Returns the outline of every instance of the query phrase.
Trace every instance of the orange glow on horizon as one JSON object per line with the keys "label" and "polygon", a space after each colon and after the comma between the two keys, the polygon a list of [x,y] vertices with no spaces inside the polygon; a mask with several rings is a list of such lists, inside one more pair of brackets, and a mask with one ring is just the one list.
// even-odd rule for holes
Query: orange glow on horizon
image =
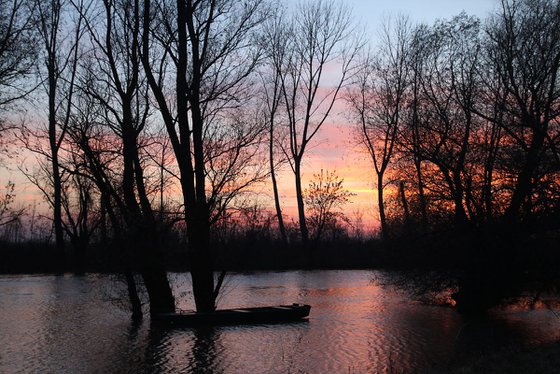
{"label": "orange glow on horizon", "polygon": [[[351,203],[343,207],[343,211],[352,222],[359,217],[365,231],[374,231],[378,229],[379,223],[377,213],[377,195],[374,180],[374,174],[368,154],[358,143],[354,137],[354,125],[346,118],[348,109],[343,100],[339,100],[333,109],[332,115],[310,143],[303,160],[303,188],[307,188],[313,176],[321,170],[335,171],[339,178],[344,180],[343,186],[355,195],[350,198]],[[49,208],[42,193],[23,174],[17,167],[27,168],[31,170],[37,166],[34,154],[28,151],[23,151],[18,158],[17,165],[9,165],[10,169],[0,168],[0,182],[2,191],[7,180],[15,183],[15,207],[26,207],[35,206],[40,213],[47,214]],[[292,220],[297,223],[297,207],[293,174],[288,165],[284,165],[282,169],[277,172],[277,177],[283,214],[288,222]],[[258,199],[264,208],[272,212],[274,208],[271,183],[268,181],[262,185],[254,187],[253,191],[257,193]],[[180,185],[174,182],[165,186],[165,198],[180,204],[182,203]],[[150,172],[159,172],[150,166]],[[159,204],[159,197],[154,202],[155,206]]]}

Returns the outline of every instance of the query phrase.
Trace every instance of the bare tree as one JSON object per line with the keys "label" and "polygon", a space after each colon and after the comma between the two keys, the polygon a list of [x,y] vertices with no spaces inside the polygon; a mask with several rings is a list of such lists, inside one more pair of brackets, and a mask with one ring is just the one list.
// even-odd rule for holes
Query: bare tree
{"label": "bare tree", "polygon": [[[551,0],[503,0],[501,10],[491,18],[487,30],[487,52],[497,76],[504,90],[503,111],[509,115],[496,118],[502,128],[512,140],[520,146],[523,151],[523,162],[514,184],[510,202],[505,212],[506,220],[517,221],[522,207],[530,207],[534,187],[542,177],[539,168],[548,157],[555,157],[553,153],[544,152],[550,146],[554,147],[555,142],[553,134],[558,132],[558,120],[560,109],[560,2]],[[512,119],[502,123],[500,119]]]}
{"label": "bare tree", "polygon": [[[423,169],[423,159],[420,151],[421,145],[420,118],[422,104],[421,95],[421,79],[423,72],[423,61],[424,57],[423,38],[428,29],[427,25],[418,25],[413,31],[413,38],[411,42],[409,58],[410,70],[410,97],[408,105],[408,114],[399,138],[399,145],[406,144],[404,148],[409,152],[413,168],[414,177],[412,179],[417,187],[418,202],[420,218],[420,224],[422,232],[428,228],[428,207]],[[404,193],[405,183],[400,184],[403,193],[402,197],[406,197]]]}
{"label": "bare tree", "polygon": [[389,233],[384,200],[384,177],[392,158],[399,131],[405,118],[409,80],[409,55],[411,51],[410,44],[412,40],[412,29],[407,19],[400,17],[392,27],[388,22],[383,29],[383,38],[375,59],[371,58],[364,63],[366,67],[358,77],[357,88],[350,92],[348,99],[356,116],[358,124],[358,138],[368,151],[375,170],[378,195],[378,206],[383,239],[389,238]]}
{"label": "bare tree", "polygon": [[[95,98],[80,90],[76,96],[74,107],[68,129],[68,152],[72,155],[70,160],[65,161],[65,170],[75,178],[85,178],[84,183],[93,182],[98,192],[99,199],[101,234],[104,243],[112,244],[118,253],[119,262],[115,265],[120,269],[126,281],[133,320],[142,320],[142,308],[134,274],[136,272],[142,273],[142,264],[145,260],[143,254],[134,253],[139,249],[134,246],[135,241],[139,239],[132,236],[139,230],[139,222],[131,221],[131,213],[128,209],[122,192],[123,164],[122,139],[115,136],[112,130],[107,124],[106,107]],[[152,301],[150,297],[150,305],[158,303],[159,299],[155,297]],[[154,291],[151,284],[149,293]],[[81,87],[86,82],[81,81]],[[76,211],[70,213],[76,216]],[[107,234],[109,228],[112,234]]]}
{"label": "bare tree", "polygon": [[[287,35],[287,31],[286,24],[277,13],[266,25],[265,30],[265,35],[263,48],[267,51],[266,56],[267,63],[262,68],[261,76],[264,107],[263,110],[263,115],[268,123],[268,132],[269,164],[271,181],[272,185],[274,202],[279,231],[282,242],[286,245],[288,240],[282,212],[277,180],[277,173],[280,166],[285,162],[285,158],[281,156],[280,160],[276,162],[277,148],[283,149],[285,141],[281,118],[283,105],[282,104],[282,84],[281,67],[286,55],[288,52],[288,46],[285,42]],[[280,8],[276,12],[281,12],[284,10]]]}
{"label": "bare tree", "polygon": [[124,216],[124,235],[130,249],[139,260],[137,268],[145,285],[149,297],[151,314],[174,311],[175,303],[163,263],[161,232],[153,210],[146,186],[145,166],[140,155],[142,151],[141,136],[147,137],[146,129],[152,108],[149,104],[149,88],[145,79],[140,57],[141,33],[141,6],[138,1],[131,3],[105,0],[101,3],[103,19],[96,25],[95,20],[87,20],[88,31],[95,49],[82,90],[97,102],[103,113],[103,122],[119,140],[118,144],[122,157],[122,184],[113,188],[122,192],[122,209],[117,210]]}
{"label": "bare tree", "polygon": [[[449,21],[440,21],[430,28],[426,28],[416,33],[413,45],[415,49],[411,55],[412,75],[410,108],[411,112],[408,117],[408,124],[400,139],[400,145],[413,154],[414,162],[419,176],[418,184],[425,188],[427,182],[435,199],[443,201],[451,201],[454,208],[454,222],[463,226],[468,220],[467,209],[470,203],[472,174],[476,168],[469,168],[472,164],[472,152],[473,134],[479,124],[473,110],[480,85],[477,73],[480,50],[478,20],[462,14]],[[425,163],[424,170],[420,167],[419,163]]]}
{"label": "bare tree", "polygon": [[[255,32],[269,14],[265,0],[235,1],[178,1],[175,7],[166,3],[153,4],[149,0],[144,2],[143,25],[142,60],[150,86],[157,103],[175,154],[178,167],[185,211],[194,296],[197,311],[214,310],[217,291],[214,286],[213,263],[210,248],[210,226],[212,222],[212,207],[224,206],[217,197],[226,191],[226,203],[231,200],[227,193],[231,176],[239,172],[239,166],[247,161],[245,148],[254,145],[255,133],[245,120],[239,131],[227,132],[227,126],[235,127],[242,124],[229,118],[249,102],[251,88],[250,79],[261,56],[254,38]],[[229,161],[222,159],[224,167],[215,168],[218,156],[231,157]],[[229,134],[234,136],[225,142],[223,137]],[[167,80],[170,75],[175,76],[173,81]]]}
{"label": "bare tree", "polygon": [[[281,79],[282,97],[289,134],[289,145],[285,152],[294,175],[300,232],[303,246],[307,246],[309,235],[305,214],[302,180],[302,162],[310,143],[330,116],[333,107],[339,96],[340,91],[350,80],[354,72],[354,64],[361,42],[354,36],[357,31],[353,25],[351,12],[344,6],[324,1],[314,1],[300,4],[294,11],[293,18],[286,21],[288,25],[277,28],[283,34],[283,40],[277,42],[285,45],[286,54],[276,56],[272,63]],[[339,74],[327,73],[328,68],[336,69]]]}
{"label": "bare tree", "polygon": [[91,179],[78,172],[74,172],[63,185],[62,200],[62,205],[64,213],[63,226],[66,234],[70,240],[73,250],[73,269],[75,273],[81,274],[85,271],[86,257],[86,251],[97,228],[99,226],[100,220],[95,204],[96,191],[95,186]]}
{"label": "bare tree", "polygon": [[327,230],[335,230],[340,223],[349,221],[341,210],[339,209],[350,202],[349,198],[354,194],[345,189],[343,185],[344,180],[339,178],[335,171],[325,171],[321,170],[320,173],[315,174],[307,189],[304,192],[305,201],[308,207],[310,215],[309,219],[313,234],[312,238],[315,242],[319,241]]}
{"label": "bare tree", "polygon": [[[60,151],[66,135],[75,87],[75,80],[80,50],[79,44],[84,31],[82,14],[85,13],[85,5],[81,1],[77,6],[79,11],[73,13],[74,8],[68,3],[58,0],[53,0],[46,2],[36,1],[37,17],[37,25],[42,43],[41,54],[44,64],[39,70],[47,75],[43,81],[48,101],[48,118],[46,131],[48,142],[48,153],[42,151],[41,145],[36,146],[34,151],[47,156],[50,164],[49,174],[52,190],[52,200],[49,200],[53,210],[53,220],[56,250],[59,256],[63,256],[64,239],[62,201],[62,172],[60,168]],[[68,26],[64,24],[64,20],[69,20],[76,16],[75,22]]]}

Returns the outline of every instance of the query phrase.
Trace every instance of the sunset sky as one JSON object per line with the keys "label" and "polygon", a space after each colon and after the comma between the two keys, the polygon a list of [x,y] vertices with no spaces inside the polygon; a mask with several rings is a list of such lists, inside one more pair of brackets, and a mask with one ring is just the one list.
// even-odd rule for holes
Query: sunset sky
{"label": "sunset sky", "polygon": [[[312,143],[306,154],[304,165],[304,186],[307,186],[312,174],[323,169],[336,170],[338,176],[344,179],[344,186],[352,192],[356,194],[345,210],[351,218],[358,210],[363,216],[364,223],[371,227],[377,227],[376,198],[373,181],[374,177],[368,156],[356,142],[353,135],[353,126],[344,103],[340,101],[335,108],[332,116]],[[449,18],[463,11],[483,18],[498,5],[495,0],[431,0],[427,1],[409,0],[335,0],[347,3],[352,9],[357,21],[363,25],[372,46],[376,45],[380,24],[389,17],[397,15],[407,15],[413,23],[425,22],[430,23],[437,19]],[[39,192],[17,170],[18,165],[10,165],[10,170],[0,170],[0,177],[4,184],[7,179],[14,180],[19,204],[26,205],[34,201],[40,206],[47,208]],[[280,176],[281,200],[284,212],[287,216],[295,216],[296,204],[292,174],[286,165]],[[272,204],[272,194],[269,188],[263,188],[261,201]]]}
{"label": "sunset sky", "polygon": [[[312,147],[307,155],[304,172],[305,187],[313,174],[323,169],[336,170],[339,177],[344,178],[344,186],[357,195],[352,198],[352,203],[347,205],[345,211],[351,217],[358,211],[362,213],[364,222],[370,227],[378,227],[376,195],[373,182],[374,174],[369,157],[356,141],[353,135],[353,125],[350,120],[350,116],[343,103],[339,102],[330,121],[325,126],[319,135],[312,143]],[[431,23],[438,19],[450,18],[464,11],[468,14],[483,18],[493,10],[498,3],[493,0],[432,0],[428,1],[408,0],[338,0],[349,4],[357,20],[363,24],[370,42],[373,47],[377,42],[380,27],[384,21],[393,16],[404,15],[408,16],[412,23]],[[296,204],[293,179],[290,171],[286,169],[281,179],[283,209],[286,214],[295,216],[296,210]]]}

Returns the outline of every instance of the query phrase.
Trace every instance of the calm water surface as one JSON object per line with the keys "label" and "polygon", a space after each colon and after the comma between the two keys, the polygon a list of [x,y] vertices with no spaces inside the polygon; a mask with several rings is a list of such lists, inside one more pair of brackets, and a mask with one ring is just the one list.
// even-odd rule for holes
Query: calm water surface
{"label": "calm water surface", "polygon": [[[110,276],[0,276],[0,373],[231,373],[345,373],[412,372],[447,364],[471,355],[475,355],[510,346],[545,343],[560,340],[560,321],[553,312],[546,310],[527,312],[501,312],[484,321],[466,321],[452,309],[422,305],[371,281],[382,273],[363,271],[299,271],[295,272],[271,272],[230,275],[219,307],[259,306],[299,302],[313,305],[308,322],[288,324],[165,330],[151,328],[148,322],[137,328],[131,326],[126,309],[116,301],[125,287]],[[189,275],[185,274],[171,274],[179,309],[192,309]]]}

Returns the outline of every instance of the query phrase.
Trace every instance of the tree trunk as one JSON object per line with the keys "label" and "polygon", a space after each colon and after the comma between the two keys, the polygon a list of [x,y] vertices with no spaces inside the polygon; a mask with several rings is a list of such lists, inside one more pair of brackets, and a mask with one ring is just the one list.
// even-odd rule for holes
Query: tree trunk
{"label": "tree trunk", "polygon": [[105,201],[108,199],[104,196],[104,193],[101,193],[100,200],[100,236],[102,245],[106,245],[108,240],[107,231],[107,209]]}
{"label": "tree trunk", "polygon": [[126,208],[126,214],[125,218],[129,226],[139,225],[141,220],[141,212],[136,198],[134,161],[137,145],[136,137],[131,122],[130,124],[131,118],[127,118],[125,110],[125,115],[123,115],[122,137],[123,145],[123,168],[122,191]]}
{"label": "tree trunk", "polygon": [[[495,163],[499,150],[501,139],[501,127],[495,121],[491,125],[491,130],[489,138],[484,142],[488,144],[489,148],[487,152],[487,156],[484,163],[484,170],[483,199],[485,210],[486,221],[491,223],[494,219],[494,209],[492,191],[492,187]],[[497,117],[501,120],[501,117]]]}
{"label": "tree trunk", "polygon": [[150,314],[153,316],[160,313],[171,313],[175,311],[175,303],[171,288],[168,280],[166,271],[160,266],[150,266],[143,269],[141,274],[149,296],[150,310]]}
{"label": "tree trunk", "polygon": [[533,184],[533,177],[538,166],[540,154],[544,144],[546,129],[534,129],[532,134],[531,145],[528,152],[526,161],[521,171],[518,176],[517,182],[510,203],[505,212],[505,217],[506,221],[512,223],[518,220],[519,212],[526,200],[532,194]]}
{"label": "tree trunk", "polygon": [[421,163],[415,155],[415,160],[414,165],[415,163],[416,174],[418,186],[418,193],[420,209],[421,217],[421,221],[422,231],[425,231],[428,227],[428,220],[427,203],[424,189],[424,185],[422,172],[421,167]]}
{"label": "tree trunk", "polygon": [[420,142],[419,123],[420,123],[418,111],[419,106],[418,97],[419,97],[418,76],[420,74],[419,69],[415,61],[413,83],[413,117],[412,121],[413,153],[413,157],[418,187],[418,191],[421,219],[421,225],[422,231],[426,231],[428,227],[428,216],[426,196],[425,195],[423,178],[421,166],[422,166],[422,159],[420,155]]}
{"label": "tree trunk", "polygon": [[130,304],[132,315],[131,317],[133,321],[138,322],[142,319],[142,308],[135,281],[133,272],[131,269],[135,266],[131,265],[132,259],[130,252],[130,248],[125,247],[123,244],[120,227],[120,224],[110,203],[108,194],[103,189],[103,185],[99,184],[101,191],[101,204],[105,211],[111,223],[113,231],[113,243],[117,250],[121,252],[120,263],[121,270],[123,273],[127,286],[128,297]]}
{"label": "tree trunk", "polygon": [[130,96],[122,95],[123,105],[122,135],[123,141],[123,159],[124,167],[122,188],[128,217],[127,224],[128,235],[130,235],[129,243],[138,243],[134,246],[140,252],[141,260],[140,272],[149,297],[150,311],[151,316],[161,313],[175,312],[175,302],[169,282],[163,261],[163,255],[160,249],[160,234],[155,222],[152,209],[145,190],[142,166],[139,159],[137,133],[134,127],[131,107]]}
{"label": "tree trunk", "polygon": [[271,177],[274,199],[275,207],[279,230],[282,242],[286,246],[288,242],[284,223],[280,204],[279,195],[277,184],[274,161],[273,143],[274,139],[273,127],[272,123],[270,127],[269,138],[269,161]]}
{"label": "tree trunk", "polygon": [[197,312],[207,312],[215,310],[214,283],[214,279],[212,259],[210,253],[208,221],[194,219],[188,222],[187,226],[189,243],[189,251],[191,262],[191,276],[193,287],[193,294]]}
{"label": "tree trunk", "polygon": [[52,152],[53,194],[53,220],[55,236],[55,246],[60,268],[64,270],[65,260],[64,242],[62,220],[62,184],[59,167],[57,151],[55,148]]}
{"label": "tree trunk", "polygon": [[129,228],[130,233],[132,236],[129,241],[131,244],[137,242],[136,249],[140,251],[141,263],[140,272],[148,294],[150,307],[150,314],[153,316],[159,313],[171,313],[175,311],[175,300],[168,280],[162,253],[160,247],[161,243],[160,236],[161,234],[153,221],[144,216],[137,226]]}
{"label": "tree trunk", "polygon": [[297,202],[299,223],[302,243],[304,250],[308,250],[309,234],[306,220],[302,186],[301,181],[301,160],[296,158],[295,163],[295,171],[296,197]]}
{"label": "tree trunk", "polygon": [[386,218],[384,202],[383,189],[384,189],[383,182],[383,173],[378,173],[377,178],[378,200],[378,206],[380,218],[381,228],[382,239],[385,240],[389,239],[389,235]]}
{"label": "tree trunk", "polygon": [[[189,246],[191,261],[191,275],[193,283],[193,291],[197,312],[215,311],[213,263],[210,248],[210,209],[206,197],[205,153],[203,135],[205,124],[201,106],[202,101],[201,90],[202,81],[204,76],[200,36],[196,29],[195,22],[196,17],[192,2],[178,1],[179,7],[178,13],[179,33],[179,39],[178,86],[177,91],[187,93],[187,98],[190,109],[192,128],[192,148],[194,164],[194,168],[188,182],[192,195],[191,204],[186,206],[187,224],[189,231]],[[187,61],[191,60],[192,74],[189,86],[186,81]],[[186,138],[189,134],[183,133],[188,127],[188,120],[185,113],[183,128],[180,133]],[[189,55],[186,50],[186,38],[190,39],[192,51]],[[181,105],[186,105],[187,101],[181,101]]]}
{"label": "tree trunk", "polygon": [[143,318],[141,302],[139,298],[135,281],[133,274],[129,271],[126,271],[124,275],[125,275],[125,281],[126,281],[129,300],[131,307],[132,316],[131,317],[134,322],[140,322]]}
{"label": "tree trunk", "polygon": [[453,171],[452,174],[454,189],[452,189],[455,208],[455,224],[459,227],[465,226],[468,222],[468,217],[463,202],[464,194],[464,190],[462,182],[461,177],[460,171]]}
{"label": "tree trunk", "polygon": [[494,161],[492,160],[488,160],[485,165],[484,172],[484,180],[482,188],[483,201],[484,205],[485,217],[487,222],[493,222],[493,211],[492,188],[493,173]]}
{"label": "tree trunk", "polygon": [[403,208],[404,224],[407,229],[410,227],[410,215],[408,203],[405,192],[405,186],[404,181],[401,180],[399,184],[399,190],[401,201],[402,206]]}
{"label": "tree trunk", "polygon": [[275,206],[276,213],[280,235],[283,244],[286,245],[288,244],[288,240],[284,222],[283,218],[280,204],[279,195],[275,173],[273,169],[271,169],[271,176],[273,191]]}
{"label": "tree trunk", "polygon": [[56,91],[57,87],[56,70],[56,65],[54,59],[53,51],[49,51],[50,54],[48,63],[49,99],[48,129],[51,158],[51,165],[53,189],[53,220],[55,239],[55,248],[59,270],[62,271],[65,267],[64,239],[63,235],[62,214],[62,184],[59,166],[58,151],[56,108]]}

